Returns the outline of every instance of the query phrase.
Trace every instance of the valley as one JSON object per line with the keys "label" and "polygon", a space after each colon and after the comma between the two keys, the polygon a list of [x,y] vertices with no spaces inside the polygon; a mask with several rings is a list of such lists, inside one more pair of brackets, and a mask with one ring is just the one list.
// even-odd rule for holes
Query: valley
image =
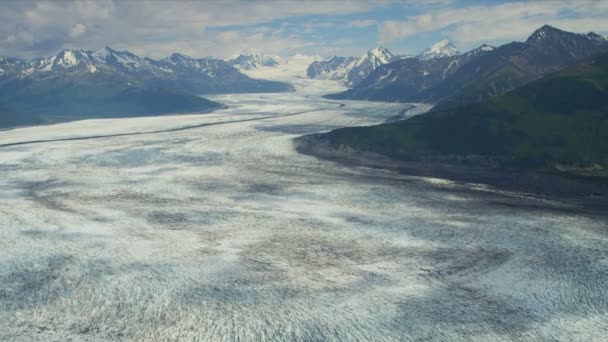
{"label": "valley", "polygon": [[[201,115],[86,120],[47,126],[26,127],[0,132],[0,340],[22,341],[189,340],[369,341],[434,340],[488,341],[574,339],[601,340],[608,310],[606,263],[608,259],[608,220],[605,215],[581,211],[576,205],[557,199],[545,199],[477,184],[406,175],[387,170],[350,166],[297,153],[293,138],[347,126],[380,124],[410,107],[400,103],[324,100],[321,95],[344,89],[338,82],[275,76],[279,80],[291,79],[296,93],[207,95],[210,100],[226,104],[228,108]],[[403,116],[417,114],[416,107]]]}
{"label": "valley", "polygon": [[448,341],[465,342],[608,341],[608,25],[608,1],[343,1],[207,1],[23,0],[1,2],[0,21],[0,341],[21,342],[190,341],[213,342],[270,341]]}

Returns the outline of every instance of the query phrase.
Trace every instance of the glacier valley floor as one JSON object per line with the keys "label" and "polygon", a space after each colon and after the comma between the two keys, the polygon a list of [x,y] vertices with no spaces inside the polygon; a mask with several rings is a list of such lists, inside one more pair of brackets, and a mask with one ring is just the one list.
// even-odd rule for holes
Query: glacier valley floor
{"label": "glacier valley floor", "polygon": [[0,341],[93,341],[116,340],[143,341],[365,341],[448,340],[474,341],[607,340],[608,334],[608,225],[605,216],[583,213],[569,203],[504,192],[486,186],[402,175],[382,170],[346,166],[296,153],[291,139],[339,127],[380,123],[402,111],[404,104],[325,101],[319,95],[328,92],[323,81],[300,80],[297,93],[214,96],[230,108],[209,114],[85,121],[0,131]]}

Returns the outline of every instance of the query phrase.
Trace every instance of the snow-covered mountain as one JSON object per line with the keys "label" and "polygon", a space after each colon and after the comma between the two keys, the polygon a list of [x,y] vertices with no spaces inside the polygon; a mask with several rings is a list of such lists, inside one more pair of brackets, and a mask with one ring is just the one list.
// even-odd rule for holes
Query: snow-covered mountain
{"label": "snow-covered mountain", "polygon": [[[334,56],[324,60],[312,63],[307,70],[307,74],[308,78],[339,80],[343,81],[348,87],[354,87],[362,81],[376,69],[381,66],[400,60],[415,58],[421,60],[429,60],[442,57],[453,57],[461,54],[449,41],[445,40],[435,44],[421,53],[415,56],[411,55],[394,55],[385,48],[379,47],[370,50],[364,55],[358,58],[352,57],[342,57]],[[488,49],[492,47],[487,46]]]}
{"label": "snow-covered mountain", "polygon": [[562,58],[579,57],[589,55],[591,51],[596,52],[598,47],[605,48],[608,44],[608,39],[594,32],[585,33],[574,33],[563,31],[549,25],[544,25],[533,32],[526,41],[527,44],[538,46],[544,49],[545,58],[549,57],[554,58],[560,57]]}
{"label": "snow-covered mountain", "polygon": [[92,51],[80,49],[64,49],[54,56],[25,60],[4,57],[0,59],[0,80],[32,78],[54,76],[75,80],[88,74],[109,77],[130,84],[136,84],[154,87],[160,86],[198,94],[215,93],[268,92],[293,91],[293,87],[284,83],[252,79],[242,73],[227,62],[219,59],[194,58],[181,54],[175,53],[161,60],[140,57],[128,51],[118,51],[107,47],[97,51]]}
{"label": "snow-covered mountain", "polygon": [[199,113],[222,107],[221,104],[201,98],[200,94],[283,92],[296,90],[290,83],[250,78],[225,61],[217,59],[194,58],[176,53],[159,60],[140,57],[128,51],[118,51],[107,47],[97,51],[77,49],[65,49],[53,56],[28,60],[0,57],[0,111],[6,115],[0,117],[0,127],[4,127],[91,118],[141,116],[174,113]]}
{"label": "snow-covered mountain", "polygon": [[238,68],[243,70],[247,70],[256,69],[260,67],[270,67],[277,66],[279,63],[273,58],[269,56],[262,55],[256,54],[238,54],[230,58],[228,62],[232,65]]}
{"label": "snow-covered mountain", "polygon": [[396,59],[391,52],[386,49],[381,47],[377,47],[368,51],[367,53],[358,58],[354,57],[342,57],[334,56],[324,60],[315,62],[310,65],[307,70],[307,76],[310,78],[339,80],[343,81],[347,85],[352,87],[369,75],[373,70],[382,65],[392,62]]}
{"label": "snow-covered mountain", "polygon": [[[47,73],[65,73],[86,72],[91,73],[104,72],[117,72],[130,73],[146,71],[152,72],[159,68],[154,65],[152,60],[141,58],[127,51],[117,51],[107,47],[96,52],[80,49],[65,49],[59,52],[57,55],[29,60],[11,59],[4,59],[7,61],[12,61],[12,66],[17,66],[12,69],[12,73],[5,75],[21,77],[32,75]],[[2,65],[2,60],[0,60],[0,65]]]}
{"label": "snow-covered mountain", "polygon": [[454,47],[452,43],[447,40],[443,40],[434,44],[429,48],[426,49],[416,57],[422,60],[427,60],[435,58],[448,57],[456,56],[462,53]]}
{"label": "snow-covered mountain", "polygon": [[393,54],[385,48],[378,47],[368,51],[364,56],[362,56],[355,62],[348,75],[348,82],[352,85],[357,84],[369,75],[373,71],[380,66],[392,62],[394,58]]}
{"label": "snow-covered mountain", "polygon": [[379,67],[364,80],[348,91],[328,96],[333,99],[344,99],[438,103],[450,101],[448,105],[474,103],[504,93],[551,73],[575,64],[583,59],[608,50],[608,40],[600,35],[592,32],[585,34],[568,32],[546,25],[536,30],[525,42],[512,42],[496,48],[485,44],[459,55],[448,42],[441,42],[428,49],[417,58],[402,59]]}
{"label": "snow-covered mountain", "polygon": [[345,57],[333,56],[324,60],[313,62],[307,69],[307,76],[310,78],[336,80],[345,81],[349,72],[352,68],[353,64],[357,61],[357,57]]}

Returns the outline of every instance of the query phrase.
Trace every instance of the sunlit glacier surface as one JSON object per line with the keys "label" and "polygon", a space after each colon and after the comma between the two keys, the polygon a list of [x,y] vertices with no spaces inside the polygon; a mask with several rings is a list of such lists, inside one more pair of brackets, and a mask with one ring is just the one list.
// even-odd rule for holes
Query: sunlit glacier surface
{"label": "sunlit glacier surface", "polygon": [[295,153],[292,139],[301,135],[329,130],[337,127],[380,123],[400,112],[403,104],[325,101],[318,95],[340,88],[329,82],[298,80],[298,93],[213,96],[231,107],[211,114],[87,121],[0,131],[0,340],[21,341],[43,340],[226,341],[275,340],[279,341],[528,340],[605,340],[608,336],[608,226],[604,218],[585,214],[563,203],[496,191],[488,187],[400,175],[385,171],[346,166]]}

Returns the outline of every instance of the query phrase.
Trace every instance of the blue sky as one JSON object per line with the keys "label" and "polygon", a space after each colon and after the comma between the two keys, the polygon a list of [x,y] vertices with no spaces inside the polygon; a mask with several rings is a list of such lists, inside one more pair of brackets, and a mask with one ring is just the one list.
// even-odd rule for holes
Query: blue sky
{"label": "blue sky", "polygon": [[197,57],[210,56],[227,57],[237,52],[250,52],[286,56],[298,53],[325,55],[359,55],[376,46],[383,46],[398,54],[415,54],[441,39],[448,39],[463,51],[485,43],[496,45],[515,40],[524,40],[535,29],[546,23],[573,32],[593,32],[608,35],[608,1],[471,1],[432,0],[428,1],[393,1],[387,0],[365,1],[320,1],[177,1],[139,0],[16,1],[4,0],[0,13],[0,55],[27,57],[51,55],[63,48],[84,48],[93,50],[108,46],[158,58],[177,52]]}

